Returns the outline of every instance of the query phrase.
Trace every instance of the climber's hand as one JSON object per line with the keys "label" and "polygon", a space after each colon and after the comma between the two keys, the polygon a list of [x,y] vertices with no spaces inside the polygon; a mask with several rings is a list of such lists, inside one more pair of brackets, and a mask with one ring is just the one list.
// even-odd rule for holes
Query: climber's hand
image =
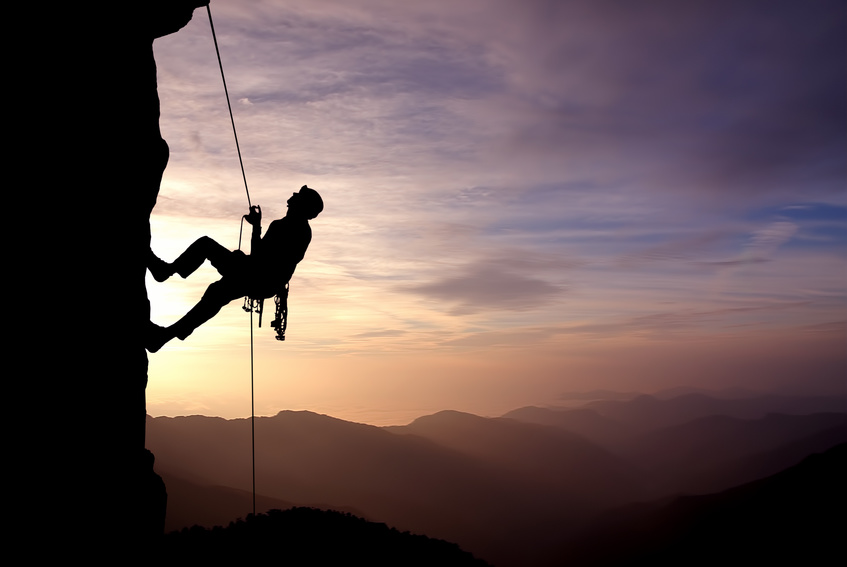
{"label": "climber's hand", "polygon": [[260,206],[251,206],[249,214],[243,216],[247,222],[255,227],[261,226],[262,215]]}

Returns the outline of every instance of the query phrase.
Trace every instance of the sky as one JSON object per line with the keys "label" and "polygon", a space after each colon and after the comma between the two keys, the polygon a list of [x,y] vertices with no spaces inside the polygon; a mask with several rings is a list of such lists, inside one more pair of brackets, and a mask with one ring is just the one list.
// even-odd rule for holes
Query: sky
{"label": "sky", "polygon": [[[445,408],[492,416],[526,405],[560,405],[567,393],[600,389],[649,392],[680,386],[832,394],[847,393],[847,88],[844,1],[490,0],[395,2],[384,0],[213,0],[211,5],[252,203],[261,205],[266,223],[285,214],[285,200],[304,183],[322,193],[326,210],[312,222],[313,241],[291,282],[287,341],[275,341],[268,318],[254,333],[255,414],[304,409],[376,425],[401,424]],[[153,250],[168,262],[203,234],[235,250],[239,244],[240,219],[248,206],[207,15],[202,8],[182,31],[155,41],[163,136],[170,146],[170,160],[151,221]],[[174,341],[150,357],[147,405],[150,415],[216,415],[229,418],[250,416],[250,317],[235,301],[185,341]],[[147,281],[154,323],[173,324],[218,276],[208,264],[186,280]]]}

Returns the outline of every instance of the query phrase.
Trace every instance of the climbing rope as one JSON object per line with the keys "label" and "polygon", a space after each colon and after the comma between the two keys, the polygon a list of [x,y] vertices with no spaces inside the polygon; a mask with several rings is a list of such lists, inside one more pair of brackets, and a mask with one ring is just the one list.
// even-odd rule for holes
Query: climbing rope
{"label": "climbing rope", "polygon": [[[254,351],[253,328],[253,309],[249,309],[250,313],[250,385],[251,407],[251,446],[252,468],[252,509],[254,517],[256,513],[256,478],[255,455],[255,431],[254,378]],[[210,7],[207,3],[207,12],[222,79],[239,161],[246,194],[248,202],[248,209],[252,209],[251,201],[242,157],[238,140],[234,117],[226,83],[225,76]],[[242,217],[239,235],[239,251],[241,246],[244,218]],[[248,298],[245,298],[245,307],[247,303]]]}
{"label": "climbing rope", "polygon": [[243,180],[248,202],[248,209],[252,208],[246,176],[236,130],[232,108],[228,91],[220,53],[217,40],[211,12],[209,5],[207,3],[207,12],[220,70],[231,122],[234,137]]}

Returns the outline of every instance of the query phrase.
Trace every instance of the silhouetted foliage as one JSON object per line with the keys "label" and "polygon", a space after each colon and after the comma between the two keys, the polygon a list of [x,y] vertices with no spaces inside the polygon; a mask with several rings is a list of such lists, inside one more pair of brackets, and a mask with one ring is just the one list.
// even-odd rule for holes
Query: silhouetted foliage
{"label": "silhouetted foliage", "polygon": [[167,564],[204,563],[219,564],[259,560],[273,560],[275,564],[289,565],[448,566],[469,566],[484,567],[487,563],[460,549],[458,545],[441,540],[399,531],[382,523],[370,522],[347,513],[300,507],[286,510],[271,510],[266,514],[251,515],[230,523],[227,528],[217,527],[210,529],[194,526],[165,536],[160,555],[161,562]]}

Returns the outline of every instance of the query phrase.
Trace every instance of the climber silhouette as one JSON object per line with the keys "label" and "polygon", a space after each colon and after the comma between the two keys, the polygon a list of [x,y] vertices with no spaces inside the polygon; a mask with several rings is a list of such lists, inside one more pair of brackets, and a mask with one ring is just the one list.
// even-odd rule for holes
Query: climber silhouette
{"label": "climber silhouette", "polygon": [[149,352],[156,352],[173,337],[183,340],[198,327],[216,315],[220,309],[234,299],[246,296],[257,299],[271,297],[279,293],[290,279],[298,262],[302,260],[311,240],[311,229],[308,221],[316,217],[323,209],[323,202],[318,192],[304,185],[287,200],[288,210],[284,218],[272,221],[263,239],[261,235],[261,207],[253,206],[244,218],[252,225],[251,252],[249,257],[239,250],[230,251],[206,235],[189,246],[173,263],[167,263],[156,256],[151,250],[149,254],[148,268],[156,281],[163,282],[176,273],[185,279],[208,259],[223,278],[209,286],[201,299],[186,315],[169,327],[163,327],[150,323],[145,346]]}

